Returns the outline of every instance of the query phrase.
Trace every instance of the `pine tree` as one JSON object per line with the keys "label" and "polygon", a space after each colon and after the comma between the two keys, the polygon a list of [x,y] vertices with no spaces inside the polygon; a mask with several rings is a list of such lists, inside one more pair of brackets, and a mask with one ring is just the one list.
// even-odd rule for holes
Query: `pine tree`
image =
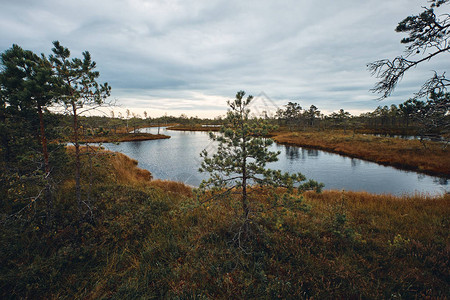
{"label": "pine tree", "polygon": [[[221,129],[219,134],[210,133],[210,138],[218,143],[217,152],[211,155],[205,150],[201,154],[203,161],[199,172],[210,172],[210,179],[202,182],[200,186],[201,191],[209,190],[215,195],[221,195],[236,189],[240,195],[244,220],[249,220],[250,206],[248,196],[248,190],[250,186],[267,187],[284,187],[290,189],[297,183],[306,180],[301,173],[294,174],[282,173],[278,170],[267,169],[266,164],[277,161],[278,152],[269,151],[268,147],[274,142],[267,137],[268,133],[276,128],[265,120],[251,117],[249,107],[253,97],[249,96],[244,100],[245,92],[239,90],[234,101],[227,101],[230,108],[227,114],[225,125]],[[314,181],[307,182],[308,187],[322,187]]]}
{"label": "pine tree", "polygon": [[61,102],[72,115],[72,123],[73,137],[72,141],[75,147],[75,165],[76,197],[80,214],[82,210],[81,187],[81,173],[79,119],[80,109],[88,110],[103,104],[110,93],[111,87],[106,83],[99,85],[96,80],[100,76],[99,72],[95,71],[96,63],[92,61],[90,53],[86,51],[82,53],[83,59],[76,58],[70,59],[70,53],[69,49],[64,47],[56,40],[52,50],[54,54],[50,56],[50,61],[52,62],[59,80]]}
{"label": "pine tree", "polygon": [[[14,45],[1,55],[1,63],[3,70],[0,77],[0,81],[2,93],[2,98],[4,102],[3,109],[6,112],[6,105],[13,114],[15,119],[18,120],[20,114],[28,111],[39,120],[39,140],[41,145],[44,170],[43,180],[46,182],[45,197],[47,204],[47,222],[51,217],[52,201],[49,181],[50,173],[49,153],[48,149],[44,118],[44,109],[55,102],[56,95],[55,80],[51,65],[44,55],[39,56],[31,51],[23,49],[17,45]],[[16,132],[16,138],[22,134]],[[8,147],[7,141],[3,145]]]}

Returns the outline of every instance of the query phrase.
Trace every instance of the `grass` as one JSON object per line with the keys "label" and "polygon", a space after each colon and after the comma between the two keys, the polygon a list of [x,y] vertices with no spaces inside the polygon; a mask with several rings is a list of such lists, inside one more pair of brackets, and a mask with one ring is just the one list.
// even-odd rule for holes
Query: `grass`
{"label": "grass", "polygon": [[[450,177],[450,148],[444,148],[442,143],[428,141],[423,144],[418,140],[409,140],[398,138],[384,137],[362,134],[346,133],[336,130],[321,131],[291,132],[284,129],[271,133],[271,137],[279,144],[291,145],[317,149],[362,159],[407,170],[411,170],[432,175]],[[167,128],[170,130],[193,131],[219,131],[220,127],[203,127],[200,125],[180,125]]]}
{"label": "grass", "polygon": [[163,139],[169,139],[170,136],[160,134],[140,133],[110,133],[103,136],[92,136],[81,139],[81,143],[100,143],[117,142],[140,141],[150,140]]}
{"label": "grass", "polygon": [[[55,194],[55,213],[53,226],[47,228],[42,222],[42,209],[38,202],[27,213],[29,217],[2,221],[0,228],[0,298],[79,298],[88,299],[111,298],[115,299],[144,298],[230,298],[237,299],[260,298],[444,298],[449,295],[450,245],[450,194],[438,196],[416,195],[399,197],[358,192],[327,191],[320,194],[309,192],[302,195],[291,194],[301,208],[274,205],[274,199],[285,201],[266,190],[250,189],[252,212],[246,239],[237,239],[236,235],[242,227],[240,201],[233,195],[201,204],[190,188],[180,183],[150,179],[150,173],[138,169],[135,161],[121,154],[100,151],[93,158],[95,180],[91,189],[94,219],[80,220],[74,207],[73,182],[68,179]],[[85,166],[84,179],[90,173]],[[280,196],[285,191],[277,190]]]}
{"label": "grass", "polygon": [[397,138],[381,137],[359,134],[344,133],[340,131],[326,131],[324,132],[293,132],[276,134],[273,138],[276,142],[282,144],[300,146],[319,149],[352,157],[359,158],[375,162],[381,164],[393,166],[398,168],[417,171],[419,172],[448,177],[450,176],[450,148],[443,149],[443,144],[434,142],[426,142],[426,148],[417,140],[408,140]]}

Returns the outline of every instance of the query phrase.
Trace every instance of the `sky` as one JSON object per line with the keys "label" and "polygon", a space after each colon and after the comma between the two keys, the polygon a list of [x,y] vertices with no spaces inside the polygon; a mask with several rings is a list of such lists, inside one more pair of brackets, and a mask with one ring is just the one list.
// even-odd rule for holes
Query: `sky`
{"label": "sky", "polygon": [[[433,71],[449,70],[450,61],[446,55],[438,56],[408,72],[391,97],[380,102],[377,95],[369,92],[377,81],[366,68],[367,63],[386,58],[393,58],[403,53],[405,47],[400,42],[404,34],[395,32],[396,25],[407,16],[420,13],[427,4],[425,0],[324,0],[320,1],[294,0],[260,0],[256,1],[214,0],[94,0],[1,0],[0,5],[0,53],[15,44],[38,53],[51,54],[52,42],[58,40],[71,51],[72,57],[81,57],[82,51],[89,51],[97,64],[101,82],[108,82],[112,87],[111,99],[119,105],[113,109],[116,113],[128,110],[141,116],[145,110],[151,118],[163,115],[213,117],[226,114],[228,100],[232,100],[239,89],[255,96],[262,106],[270,106],[269,110],[281,108],[289,101],[298,103],[304,108],[314,105],[325,114],[344,109],[354,114],[372,111],[379,105],[398,104],[413,96],[425,80],[433,75]],[[448,14],[448,5],[439,10]]]}

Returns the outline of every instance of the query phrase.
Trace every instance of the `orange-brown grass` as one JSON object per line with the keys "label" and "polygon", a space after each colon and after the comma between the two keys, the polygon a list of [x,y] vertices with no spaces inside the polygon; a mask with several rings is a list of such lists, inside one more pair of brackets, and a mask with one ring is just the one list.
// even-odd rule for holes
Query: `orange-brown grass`
{"label": "orange-brown grass", "polygon": [[406,238],[429,242],[433,241],[437,234],[449,237],[448,224],[442,222],[446,220],[450,214],[450,194],[444,194],[440,196],[414,195],[406,195],[401,197],[390,195],[376,195],[365,192],[337,191],[325,191],[321,193],[308,192],[304,195],[307,201],[312,204],[312,216],[323,220],[326,215],[338,212],[347,214],[349,218],[349,222],[350,226],[357,228],[361,231],[372,235],[368,238],[375,240],[378,243],[382,244],[387,242],[386,238],[393,238],[398,234]]}
{"label": "orange-brown grass", "polygon": [[[131,184],[144,184],[149,182],[153,179],[150,171],[138,168],[138,161],[118,152],[113,152],[97,147],[93,147],[80,147],[80,152],[82,156],[83,168],[84,173],[88,173],[89,163],[87,155],[88,151],[93,161],[93,166],[98,170],[94,170],[97,177],[102,177],[106,180],[112,178],[116,183]],[[67,149],[70,155],[74,155],[75,147],[70,145]]]}
{"label": "orange-brown grass", "polygon": [[160,134],[140,133],[129,133],[117,134],[111,133],[105,136],[95,136],[87,137],[81,140],[81,142],[99,143],[116,142],[141,141],[149,140],[164,139],[169,139],[170,136]]}
{"label": "orange-brown grass", "polygon": [[289,145],[301,146],[319,149],[375,162],[381,164],[393,166],[404,169],[413,170],[425,173],[436,175],[450,176],[450,148],[444,149],[442,144],[435,142],[426,142],[426,148],[417,140],[408,140],[396,138],[381,137],[359,134],[345,134],[340,131],[332,131],[330,132],[295,132],[278,134],[273,138],[277,143]]}
{"label": "orange-brown grass", "polygon": [[[238,194],[212,202],[208,202],[178,220],[187,226],[193,241],[194,248],[187,248],[181,264],[177,264],[183,284],[173,281],[172,293],[179,296],[187,291],[206,290],[213,297],[260,297],[269,293],[282,298],[302,295],[317,298],[327,297],[346,298],[383,298],[395,295],[407,297],[444,296],[448,287],[445,279],[448,274],[450,247],[449,215],[450,211],[450,195],[435,196],[415,195],[409,196],[375,195],[363,192],[326,191],[320,194],[308,192],[303,195],[305,204],[310,207],[310,212],[294,211],[281,207],[270,209],[270,194],[265,190],[253,190],[249,196],[252,209],[249,231],[252,236],[251,241],[237,241],[237,235],[242,229],[238,220],[242,212]],[[258,281],[258,272],[262,272],[266,281]],[[214,266],[219,269],[213,274],[208,266]],[[292,284],[281,288],[283,282]],[[251,287],[255,292],[245,292]],[[228,263],[234,267],[226,268]],[[195,280],[201,277],[201,283]]]}
{"label": "orange-brown grass", "polygon": [[109,156],[108,161],[111,165],[116,176],[117,181],[121,183],[134,184],[140,184],[145,183],[151,181],[152,177],[151,173],[147,170],[138,168],[138,161],[130,158],[122,153],[109,153],[105,152],[105,154]]}
{"label": "orange-brown grass", "polygon": [[[92,185],[90,201],[95,207],[93,217],[86,222],[80,221],[73,206],[73,187],[65,185],[55,197],[54,227],[46,231],[40,222],[29,225],[22,220],[0,226],[0,298],[80,298],[87,299],[110,298],[217,298],[221,299],[296,298],[382,299],[387,298],[445,298],[449,293],[450,232],[449,227],[450,195],[433,196],[419,195],[398,197],[357,192],[326,191],[320,194],[309,192],[303,194],[293,193],[294,203],[303,205],[291,207],[283,196],[284,189],[277,189],[274,194],[268,189],[252,188],[248,189],[251,212],[245,228],[239,193],[220,197],[204,202],[211,194],[193,196],[190,188],[180,183],[149,179],[147,175],[141,175],[135,161],[123,155],[99,150],[92,158],[95,178],[100,178]],[[89,161],[83,151],[83,166],[87,166]]]}
{"label": "orange-brown grass", "polygon": [[159,180],[152,180],[149,185],[152,186],[157,187],[166,192],[174,193],[176,194],[183,195],[186,197],[193,197],[192,188],[184,184],[184,183],[166,180],[161,180],[157,179]]}
{"label": "orange-brown grass", "polygon": [[[193,197],[192,188],[180,182],[165,180],[153,179],[151,172],[147,170],[138,167],[138,161],[118,152],[113,152],[97,147],[80,147],[83,156],[84,165],[87,165],[87,159],[83,154],[86,154],[88,150],[95,161],[96,165],[100,165],[100,170],[97,170],[97,176],[102,176],[105,178],[109,178],[119,184],[124,184],[137,187],[141,186],[156,187],[162,191],[179,195],[186,197]],[[74,148],[75,147],[71,146],[66,148],[73,156]],[[74,183],[73,179],[68,182]]]}

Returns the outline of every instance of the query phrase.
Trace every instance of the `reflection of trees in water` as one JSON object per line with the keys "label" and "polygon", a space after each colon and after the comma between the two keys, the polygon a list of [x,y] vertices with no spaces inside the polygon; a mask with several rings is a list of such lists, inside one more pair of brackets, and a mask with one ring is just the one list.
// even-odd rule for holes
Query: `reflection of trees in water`
{"label": "reflection of trees in water", "polygon": [[417,173],[417,177],[419,181],[421,181],[425,179],[426,177],[426,175],[425,174]]}
{"label": "reflection of trees in water", "polygon": [[448,185],[448,180],[447,178],[443,178],[437,177],[433,179],[433,182],[438,184],[441,185]]}
{"label": "reflection of trees in water", "polygon": [[[319,155],[319,150],[313,149],[307,149],[299,147],[293,146],[287,146],[286,144],[285,148],[285,152],[288,159],[293,160],[298,160],[300,157],[303,161],[306,157],[318,157]],[[301,150],[301,156],[300,153],[300,148]]]}
{"label": "reflection of trees in water", "polygon": [[137,149],[141,148],[142,143],[140,142],[142,141],[129,141],[131,142],[127,142],[131,145],[132,148]]}
{"label": "reflection of trees in water", "polygon": [[[433,177],[433,183],[435,183],[444,186],[448,185],[448,179],[443,177]],[[419,173],[417,175],[419,181],[426,179],[427,175]]]}
{"label": "reflection of trees in water", "polygon": [[298,159],[300,155],[299,154],[299,148],[297,147],[289,146],[285,146],[285,150],[287,158],[291,160],[296,160]]}
{"label": "reflection of trees in water", "polygon": [[306,155],[310,157],[318,157],[319,155],[319,150],[313,149],[302,149],[302,155],[303,153],[303,156],[306,151]]}
{"label": "reflection of trees in water", "polygon": [[356,167],[361,164],[361,160],[357,159],[351,158],[351,165],[352,167]]}

